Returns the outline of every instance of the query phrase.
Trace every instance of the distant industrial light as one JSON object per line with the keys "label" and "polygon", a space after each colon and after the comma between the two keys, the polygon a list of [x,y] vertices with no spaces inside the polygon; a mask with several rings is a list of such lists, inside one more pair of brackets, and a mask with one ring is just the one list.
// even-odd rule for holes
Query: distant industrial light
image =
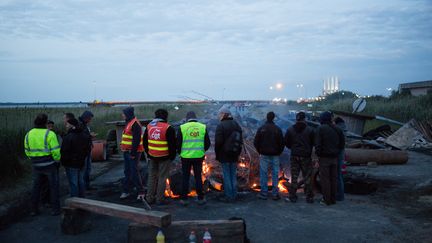
{"label": "distant industrial light", "polygon": [[269,89],[272,90],[273,90],[273,86],[270,86]]}
{"label": "distant industrial light", "polygon": [[276,89],[282,89],[283,85],[282,83],[277,83],[276,85]]}

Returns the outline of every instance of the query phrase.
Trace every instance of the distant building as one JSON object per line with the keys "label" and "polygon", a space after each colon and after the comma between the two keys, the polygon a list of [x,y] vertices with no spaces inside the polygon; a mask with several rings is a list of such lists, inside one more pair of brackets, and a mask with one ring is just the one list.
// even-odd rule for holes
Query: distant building
{"label": "distant building", "polygon": [[428,80],[430,81],[423,81],[417,82],[405,83],[399,84],[399,93],[403,93],[404,92],[409,91],[411,95],[416,96],[425,95],[429,92],[432,91],[432,80]]}
{"label": "distant building", "polygon": [[323,96],[326,96],[334,93],[339,91],[339,81],[338,77],[330,77],[323,81]]}

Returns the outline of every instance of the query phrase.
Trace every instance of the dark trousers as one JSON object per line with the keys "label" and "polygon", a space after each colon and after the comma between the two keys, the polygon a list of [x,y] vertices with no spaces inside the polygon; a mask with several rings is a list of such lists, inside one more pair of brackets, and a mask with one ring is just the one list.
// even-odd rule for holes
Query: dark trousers
{"label": "dark trousers", "polygon": [[191,171],[192,167],[195,179],[195,186],[198,197],[198,199],[203,199],[204,197],[202,181],[202,167],[203,159],[185,159],[181,158],[182,164],[182,173],[183,177],[182,189],[181,198],[183,199],[187,199],[187,196],[189,192],[189,183]]}
{"label": "dark trousers", "polygon": [[124,163],[124,177],[122,182],[123,192],[125,193],[129,193],[132,188],[135,187],[139,194],[143,194],[145,191],[141,176],[139,172],[138,165],[140,162],[140,157],[141,153],[138,153],[135,159],[132,159],[129,151],[125,151],[124,153],[123,151]]}
{"label": "dark trousers", "polygon": [[298,187],[298,178],[301,170],[304,182],[304,193],[308,199],[313,199],[312,180],[313,165],[310,157],[304,157],[292,156],[290,161],[291,165],[291,185],[289,189],[289,199],[298,199],[296,194]]}
{"label": "dark trousers", "polygon": [[47,168],[41,169],[33,167],[32,174],[33,185],[31,198],[32,204],[32,211],[36,212],[38,211],[41,192],[41,179],[43,176],[47,176],[49,184],[50,192],[50,200],[53,212],[60,212],[59,184],[59,174],[57,165],[52,165]]}
{"label": "dark trousers", "polygon": [[84,174],[83,176],[85,188],[86,190],[90,189],[90,181],[91,167],[92,162],[91,153],[86,157],[85,162]]}
{"label": "dark trousers", "polygon": [[337,180],[337,167],[338,159],[337,157],[333,158],[326,158],[323,157],[319,158],[319,172],[323,197],[324,201],[328,204],[332,204],[336,202]]}
{"label": "dark trousers", "polygon": [[40,180],[41,189],[41,193],[40,198],[41,196],[41,201],[44,205],[49,204],[50,204],[50,194],[49,181],[47,176],[43,174],[42,173]]}

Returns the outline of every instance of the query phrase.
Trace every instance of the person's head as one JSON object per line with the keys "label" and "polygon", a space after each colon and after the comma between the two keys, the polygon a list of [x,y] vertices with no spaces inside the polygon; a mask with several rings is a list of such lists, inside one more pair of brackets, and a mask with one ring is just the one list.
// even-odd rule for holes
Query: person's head
{"label": "person's head", "polygon": [[345,122],[342,118],[338,116],[338,118],[337,116],[334,120],[335,124],[338,124],[345,123]]}
{"label": "person's head", "polygon": [[67,112],[69,113],[64,113],[63,120],[65,126],[67,122],[69,119],[75,118],[74,114],[72,113]]}
{"label": "person's head", "polygon": [[168,117],[168,111],[164,109],[157,109],[155,112],[155,118],[161,119],[167,121]]}
{"label": "person's head", "polygon": [[38,114],[34,120],[34,126],[38,128],[46,128],[48,120],[48,116],[44,113],[39,113],[41,114]]}
{"label": "person's head", "polygon": [[321,113],[320,118],[320,123],[323,124],[330,124],[332,121],[332,113],[329,111],[324,111],[326,112]]}
{"label": "person's head", "polygon": [[94,116],[92,112],[87,110],[85,111],[84,111],[80,117],[80,118],[85,124],[89,124]]}
{"label": "person's head", "polygon": [[66,128],[68,129],[72,129],[70,128],[74,129],[78,127],[79,126],[79,122],[76,118],[72,118],[68,120],[66,124]]}
{"label": "person's head", "polygon": [[196,120],[197,118],[197,117],[194,111],[189,111],[188,113],[187,111],[186,117],[186,121],[192,120]]}
{"label": "person's head", "polygon": [[267,122],[273,122],[273,121],[275,117],[275,113],[273,111],[269,111],[271,112],[268,112],[266,116],[267,120]]}
{"label": "person's head", "polygon": [[218,112],[219,120],[221,120],[231,117],[231,112],[227,107],[223,106],[220,110],[219,108],[219,114]]}
{"label": "person's head", "polygon": [[52,120],[48,120],[47,123],[47,129],[52,130],[54,129],[54,122]]}
{"label": "person's head", "polygon": [[123,119],[128,121],[133,119],[135,117],[134,112],[134,107],[130,107],[132,106],[128,107],[124,109],[123,110],[122,115]]}
{"label": "person's head", "polygon": [[299,112],[296,114],[296,121],[304,121],[306,117],[305,112],[301,112],[303,111]]}

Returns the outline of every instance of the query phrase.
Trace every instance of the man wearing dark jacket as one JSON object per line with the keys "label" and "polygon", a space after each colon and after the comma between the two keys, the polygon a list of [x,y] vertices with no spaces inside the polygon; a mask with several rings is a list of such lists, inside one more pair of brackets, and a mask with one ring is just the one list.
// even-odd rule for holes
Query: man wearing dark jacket
{"label": "man wearing dark jacket", "polygon": [[231,202],[235,200],[237,196],[237,165],[238,159],[241,153],[243,141],[241,128],[236,121],[234,121],[229,109],[223,106],[219,111],[219,118],[221,122],[217,125],[215,136],[215,148],[216,160],[222,163],[223,173],[223,185],[225,197],[223,201]]}
{"label": "man wearing dark jacket", "polygon": [[296,114],[296,123],[287,129],[285,136],[285,143],[287,148],[291,149],[291,157],[290,161],[291,173],[291,185],[289,189],[289,195],[286,201],[290,201],[294,203],[297,201],[297,197],[296,192],[298,188],[298,177],[301,170],[305,186],[306,201],[313,204],[312,178],[313,166],[311,157],[314,141],[314,129],[307,125],[305,121],[305,112],[300,112]]}
{"label": "man wearing dark jacket", "polygon": [[[82,113],[82,114],[79,118],[80,124],[83,131],[84,132],[92,138],[94,134],[95,133],[92,133],[89,127],[89,125],[92,120],[94,116],[92,112],[87,110]],[[85,162],[84,179],[85,189],[88,190],[95,189],[90,186],[90,177],[92,160],[91,157],[91,150],[90,150],[86,158]],[[92,142],[90,139],[90,145],[92,149]]]}
{"label": "man wearing dark jacket", "polygon": [[345,145],[345,139],[342,130],[334,125],[332,122],[332,113],[327,111],[320,114],[320,120],[321,126],[318,127],[316,134],[316,153],[319,158],[319,170],[322,190],[323,198],[320,204],[330,205],[336,203],[337,179],[337,169],[338,157]]}
{"label": "man wearing dark jacket", "polygon": [[278,188],[278,178],[280,165],[279,158],[280,155],[283,151],[284,147],[284,143],[282,131],[273,121],[275,117],[275,113],[271,111],[272,112],[267,113],[267,120],[265,124],[259,128],[255,136],[254,141],[254,145],[256,149],[260,155],[260,185],[261,191],[258,197],[261,199],[266,200],[268,195],[268,166],[270,165],[272,168],[272,194],[273,200],[279,200],[280,198]]}
{"label": "man wearing dark jacket", "polygon": [[155,118],[148,124],[143,137],[144,148],[148,156],[149,160],[148,169],[149,173],[148,178],[148,189],[146,197],[148,203],[154,203],[156,200],[156,204],[166,204],[167,202],[164,197],[164,194],[166,186],[166,180],[169,176],[171,162],[176,158],[176,142],[175,131],[173,127],[169,125],[167,121],[168,117],[168,112],[164,109],[158,109],[155,113]]}
{"label": "man wearing dark jacket", "polygon": [[121,141],[120,148],[123,153],[124,161],[124,177],[122,185],[123,187],[122,194],[120,195],[120,199],[124,199],[129,197],[132,184],[137,189],[138,193],[137,200],[143,200],[145,196],[145,192],[141,176],[138,167],[140,159],[141,154],[144,150],[142,136],[142,129],[140,121],[134,116],[134,107],[128,107],[123,110],[122,117],[125,121],[126,125],[122,135],[122,139]]}
{"label": "man wearing dark jacket", "polygon": [[195,186],[198,197],[198,204],[202,206],[205,202],[202,181],[202,167],[205,153],[209,148],[211,144],[206,126],[206,125],[197,121],[196,115],[193,111],[189,111],[186,116],[186,123],[181,125],[177,137],[177,150],[181,157],[183,180],[181,198],[180,203],[185,206],[188,204],[189,182],[191,167],[193,167],[195,182]]}
{"label": "man wearing dark jacket", "polygon": [[91,149],[90,144],[91,139],[89,135],[83,131],[79,124],[78,120],[72,118],[67,121],[66,126],[67,130],[67,134],[63,137],[63,141],[61,147],[61,162],[65,169],[69,184],[70,188],[70,197],[84,197],[85,194],[84,175],[85,160],[89,153]]}

